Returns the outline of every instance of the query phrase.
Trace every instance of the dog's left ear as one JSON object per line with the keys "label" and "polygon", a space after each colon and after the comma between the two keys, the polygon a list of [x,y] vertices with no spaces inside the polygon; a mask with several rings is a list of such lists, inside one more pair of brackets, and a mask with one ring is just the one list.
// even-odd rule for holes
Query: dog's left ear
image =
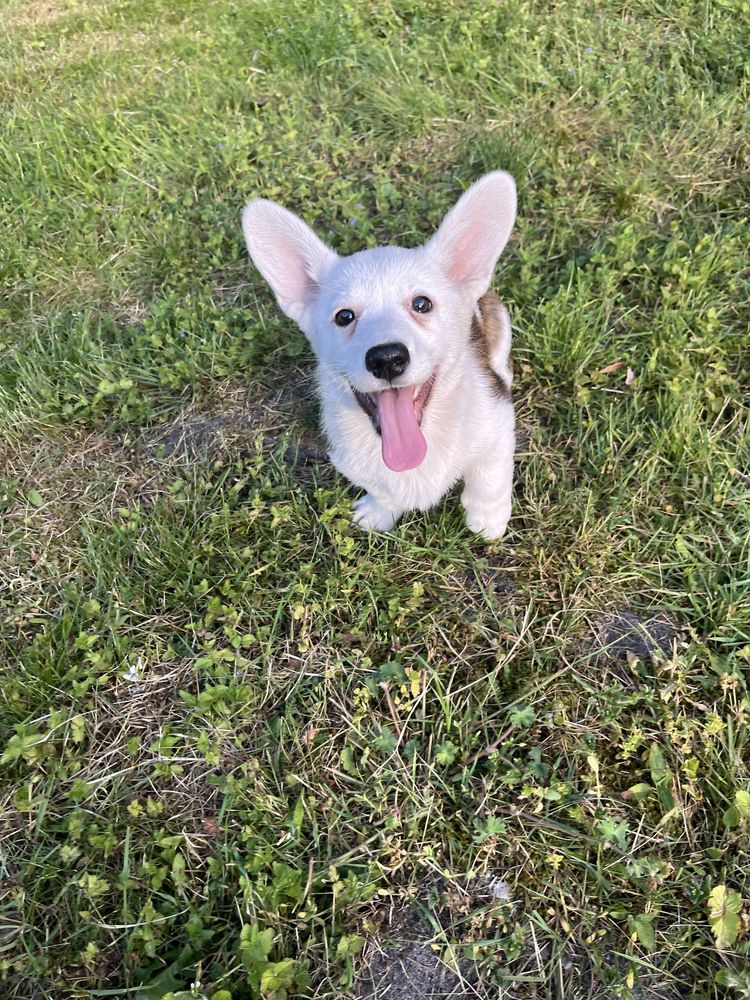
{"label": "dog's left ear", "polygon": [[464,288],[475,301],[489,288],[495,265],[510,236],[516,215],[516,185],[510,174],[498,171],[486,175],[469,188],[445,217],[436,234],[426,245],[427,252],[453,281]]}

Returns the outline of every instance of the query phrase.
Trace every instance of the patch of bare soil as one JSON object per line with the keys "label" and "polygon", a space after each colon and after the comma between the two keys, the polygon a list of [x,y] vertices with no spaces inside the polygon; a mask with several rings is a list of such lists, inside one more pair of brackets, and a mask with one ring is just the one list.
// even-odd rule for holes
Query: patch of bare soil
{"label": "patch of bare soil", "polygon": [[88,519],[111,516],[112,511],[127,506],[136,497],[142,502],[157,490],[152,471],[135,468],[116,442],[100,433],[71,434],[67,440],[49,438],[39,434],[18,446],[9,448],[4,457],[3,474],[10,485],[0,517],[0,529],[4,543],[0,552],[0,588],[16,597],[20,605],[44,603],[51,590],[78,575],[79,525]]}
{"label": "patch of bare soil", "polygon": [[268,381],[244,388],[224,388],[215,399],[200,409],[187,409],[167,425],[145,434],[143,441],[146,453],[152,457],[185,462],[214,457],[221,453],[246,450],[260,434],[264,449],[274,452],[285,439],[288,443],[282,458],[288,464],[297,466],[316,465],[327,461],[326,447],[317,429],[317,409],[312,372],[299,369],[283,380]]}
{"label": "patch of bare soil", "polygon": [[[554,956],[549,942],[539,943],[530,938],[520,953],[505,970],[503,987],[461,954],[461,949],[448,946],[451,942],[481,939],[485,961],[491,954],[487,944],[495,936],[500,970],[505,963],[504,940],[518,920],[528,922],[517,911],[511,896],[511,886],[503,879],[489,873],[462,886],[439,882],[424,890],[413,904],[397,909],[382,920],[381,929],[364,954],[364,967],[354,991],[348,995],[354,1000],[495,1000],[527,1000],[532,996],[551,996],[582,1000],[599,1000],[620,995],[627,970],[621,956],[601,942],[596,953],[572,938]],[[628,993],[636,1000],[677,1000],[684,995],[673,976],[655,966],[643,968],[640,978]]]}
{"label": "patch of bare soil", "polygon": [[14,4],[4,13],[4,20],[7,27],[12,28],[36,27],[53,23],[70,13],[80,9],[80,4],[75,5],[68,0],[42,0],[42,2],[23,2]]}
{"label": "patch of bare soil", "polygon": [[653,656],[670,657],[685,640],[685,630],[675,621],[663,612],[642,616],[630,611],[625,610],[606,615],[594,625],[596,651],[614,659],[626,660],[631,657],[647,659]]}
{"label": "patch of bare soil", "polygon": [[434,932],[427,920],[414,910],[407,910],[394,915],[383,939],[371,945],[367,968],[362,978],[359,990],[355,995],[362,1000],[436,1000],[467,1000],[479,996],[470,984],[476,978],[469,962],[464,964],[457,970],[450,968],[441,958],[441,947],[433,948]]}

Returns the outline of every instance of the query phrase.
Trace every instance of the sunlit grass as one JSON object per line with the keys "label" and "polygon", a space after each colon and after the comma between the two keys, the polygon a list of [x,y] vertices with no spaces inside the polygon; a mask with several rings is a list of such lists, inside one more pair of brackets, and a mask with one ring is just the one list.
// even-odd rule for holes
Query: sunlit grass
{"label": "sunlit grass", "polygon": [[[339,997],[352,994],[394,905],[430,907],[436,957],[474,959],[480,997],[716,997],[722,984],[747,994],[748,742],[750,631],[750,497],[748,432],[747,15],[741,5],[671,5],[346,3],[13,2],[5,5],[1,46],[0,230],[3,297],[0,303],[0,607],[2,802],[0,817],[0,993],[9,997],[164,996],[200,982],[192,997]],[[363,536],[349,525],[350,490],[320,456],[309,353],[246,260],[238,219],[244,201],[263,194],[296,209],[343,253],[385,241],[418,244],[471,180],[497,167],[512,170],[519,184],[519,224],[495,280],[513,315],[519,443],[515,515],[504,543],[485,547],[466,532],[456,495],[429,514],[408,515],[392,536]],[[471,892],[488,873],[507,884],[513,904],[478,905]],[[710,894],[728,889],[727,944],[709,923]]]}

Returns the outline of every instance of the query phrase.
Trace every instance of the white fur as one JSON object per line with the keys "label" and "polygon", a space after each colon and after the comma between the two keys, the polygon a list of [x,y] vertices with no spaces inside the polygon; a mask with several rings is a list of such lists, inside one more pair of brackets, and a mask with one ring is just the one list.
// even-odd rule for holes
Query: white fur
{"label": "white fur", "polygon": [[[421,248],[380,247],[340,258],[295,215],[270,201],[251,201],[243,212],[243,228],[249,254],[272,288],[283,311],[298,324],[309,339],[317,359],[323,424],[333,463],[342,474],[368,492],[355,505],[354,521],[367,530],[390,530],[405,511],[431,509],[459,479],[465,480],[462,498],[469,528],[490,540],[503,536],[510,516],[515,438],[514,410],[508,398],[499,397],[470,342],[471,322],[479,298],[488,289],[495,265],[509,237],[515,217],[515,185],[508,173],[496,172],[484,176],[465,193],[447,215],[434,237]],[[439,371],[420,425],[428,446],[426,456],[417,468],[395,473],[383,463],[380,439],[354,397],[351,386],[364,394],[384,389],[384,383],[365,369],[365,355],[370,347],[397,341],[406,345],[411,361],[403,375],[394,380],[395,387],[424,383],[438,365]],[[491,366],[509,387],[512,377],[510,366],[511,328],[504,309],[501,320],[503,332],[490,354]],[[416,315],[410,305],[415,295],[429,296],[435,306],[428,314]],[[350,308],[358,319],[343,329],[332,322],[337,310]]]}

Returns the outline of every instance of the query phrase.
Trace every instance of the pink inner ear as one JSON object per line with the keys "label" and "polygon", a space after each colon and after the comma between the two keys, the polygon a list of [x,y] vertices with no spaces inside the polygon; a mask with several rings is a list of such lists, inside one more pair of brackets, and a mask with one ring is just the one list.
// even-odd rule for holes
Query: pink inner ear
{"label": "pink inner ear", "polygon": [[[468,282],[481,278],[481,274],[494,266],[495,259],[494,252],[494,240],[490,239],[491,247],[487,247],[487,236],[493,235],[482,231],[482,225],[470,225],[466,230],[457,234],[451,245],[448,272],[449,276],[458,283]],[[490,258],[492,262],[488,264]]]}
{"label": "pink inner ear", "polygon": [[243,216],[243,227],[249,252],[256,266],[272,288],[280,305],[286,313],[299,322],[305,310],[314,300],[319,290],[319,284],[329,266],[337,257],[300,218],[282,207],[266,200],[258,200],[246,206]]}
{"label": "pink inner ear", "polygon": [[483,178],[467,191],[445,218],[430,246],[436,254],[448,276],[457,283],[468,285],[472,294],[481,295],[489,285],[495,264],[509,237],[515,217],[515,185],[508,174],[494,173]]}
{"label": "pink inner ear", "polygon": [[265,268],[273,275],[272,287],[278,287],[277,297],[307,305],[311,302],[317,293],[319,286],[308,270],[312,262],[300,252],[298,246],[291,243],[278,233],[272,233],[262,253]]}

